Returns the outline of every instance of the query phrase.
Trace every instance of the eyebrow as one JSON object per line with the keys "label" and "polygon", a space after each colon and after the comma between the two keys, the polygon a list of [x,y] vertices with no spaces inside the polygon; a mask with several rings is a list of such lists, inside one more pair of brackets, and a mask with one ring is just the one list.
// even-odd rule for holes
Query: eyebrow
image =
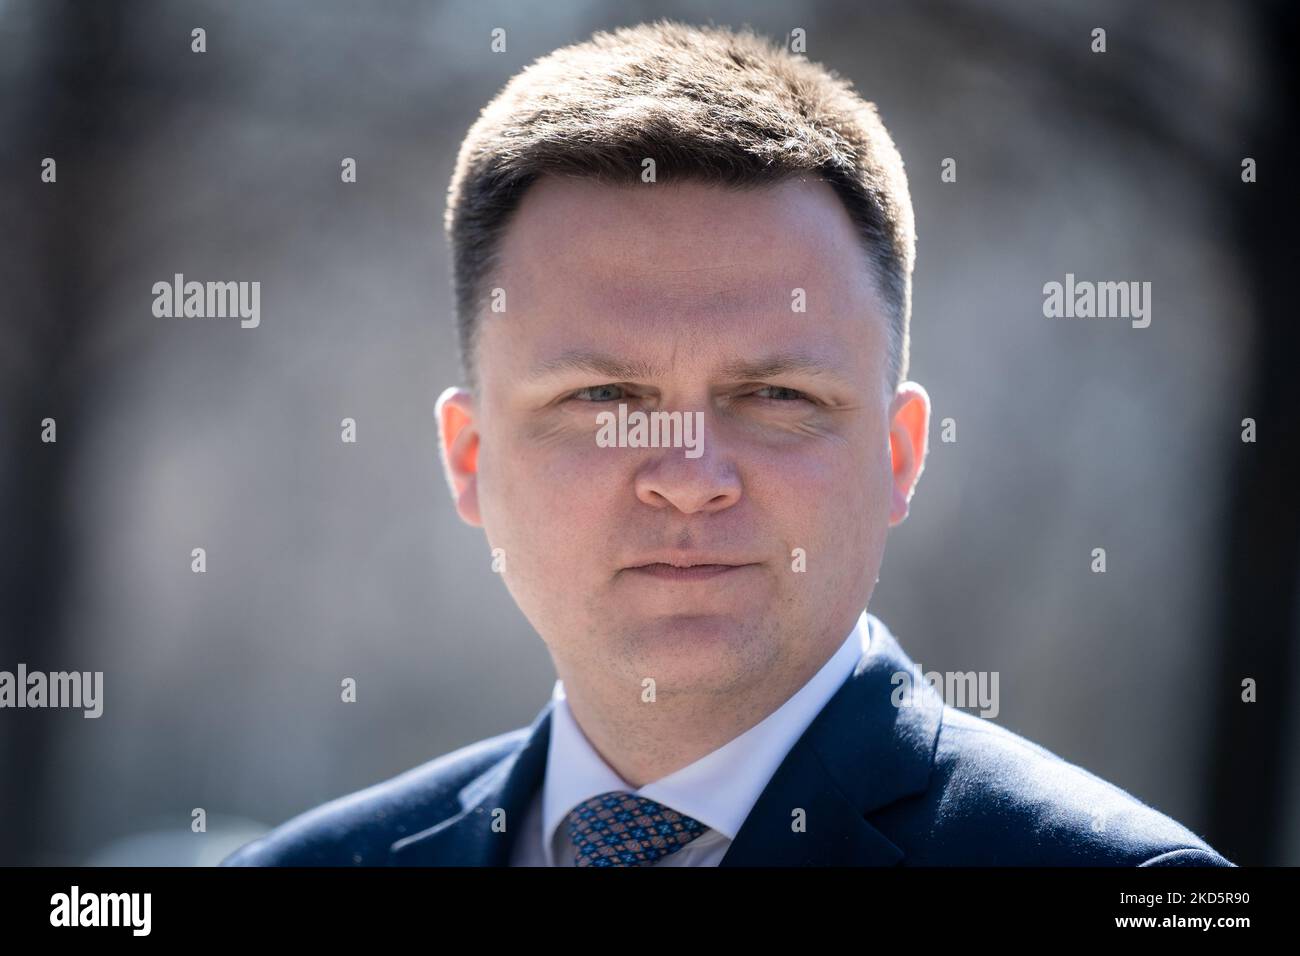
{"label": "eyebrow", "polygon": [[[648,362],[619,359],[604,353],[576,349],[538,363],[526,375],[530,381],[558,374],[575,372],[588,373],[619,381],[650,380],[666,376],[666,369]],[[731,361],[722,366],[720,372],[723,377],[732,380],[763,379],[785,374],[798,373],[817,375],[834,375],[836,370],[807,352],[797,351],[772,355],[755,361]]]}
{"label": "eyebrow", "polygon": [[606,377],[612,380],[645,380],[664,376],[664,370],[650,363],[622,360],[603,353],[579,350],[566,352],[556,357],[539,362],[530,369],[526,377],[531,380],[572,372],[586,372]]}

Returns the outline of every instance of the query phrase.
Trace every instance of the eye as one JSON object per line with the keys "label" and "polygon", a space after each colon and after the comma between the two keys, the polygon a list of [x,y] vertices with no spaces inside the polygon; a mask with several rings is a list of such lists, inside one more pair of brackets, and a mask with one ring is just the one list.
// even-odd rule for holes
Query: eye
{"label": "eye", "polygon": [[619,397],[608,392],[621,390],[623,386],[615,384],[604,384],[602,385],[592,386],[581,389],[568,397],[580,401],[597,402],[610,401]]}
{"label": "eye", "polygon": [[[805,394],[797,390],[780,386],[763,386],[751,394],[758,395],[769,400],[782,402],[802,400],[811,401]],[[776,394],[768,395],[761,395],[766,392]]]}

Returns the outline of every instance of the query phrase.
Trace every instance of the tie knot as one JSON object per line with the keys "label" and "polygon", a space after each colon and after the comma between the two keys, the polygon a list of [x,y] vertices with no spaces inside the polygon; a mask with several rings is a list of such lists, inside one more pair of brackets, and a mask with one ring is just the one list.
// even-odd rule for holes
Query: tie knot
{"label": "tie knot", "polygon": [[567,831],[574,845],[576,866],[630,866],[649,865],[681,848],[708,830],[701,822],[650,799],[624,791],[612,791],[597,795],[577,805],[567,816]]}

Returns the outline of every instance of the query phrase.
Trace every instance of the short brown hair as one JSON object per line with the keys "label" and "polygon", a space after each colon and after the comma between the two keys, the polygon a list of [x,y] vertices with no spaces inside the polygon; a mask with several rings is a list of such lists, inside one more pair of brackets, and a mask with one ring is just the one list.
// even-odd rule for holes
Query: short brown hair
{"label": "short brown hair", "polygon": [[796,174],[813,174],[832,185],[862,239],[890,315],[889,372],[894,388],[903,379],[908,362],[911,279],[915,244],[912,208],[902,160],[874,107],[837,74],[750,32],[661,21],[594,34],[588,41],[558,49],[519,72],[483,110],[463,141],[449,189],[445,224],[451,245],[461,361],[468,385],[474,388],[477,330],[487,279],[494,267],[504,230],[530,184],[545,173],[585,176],[616,184],[640,182],[643,158],[654,158],[657,174],[739,189],[771,184]]}

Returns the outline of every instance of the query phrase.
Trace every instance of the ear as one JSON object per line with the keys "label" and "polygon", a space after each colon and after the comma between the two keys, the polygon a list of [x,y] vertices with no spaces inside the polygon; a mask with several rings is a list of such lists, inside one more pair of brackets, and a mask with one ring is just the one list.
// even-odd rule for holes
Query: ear
{"label": "ear", "polygon": [[444,390],[434,407],[438,423],[441,461],[457,512],[464,522],[480,528],[482,524],[477,493],[477,463],[479,440],[475,402],[472,395],[464,389],[453,387]]}
{"label": "ear", "polygon": [[917,383],[908,381],[900,384],[890,405],[890,443],[892,466],[892,496],[889,524],[891,528],[901,523],[908,516],[910,500],[923,469],[928,447],[928,433],[930,413],[930,400],[924,388]]}

